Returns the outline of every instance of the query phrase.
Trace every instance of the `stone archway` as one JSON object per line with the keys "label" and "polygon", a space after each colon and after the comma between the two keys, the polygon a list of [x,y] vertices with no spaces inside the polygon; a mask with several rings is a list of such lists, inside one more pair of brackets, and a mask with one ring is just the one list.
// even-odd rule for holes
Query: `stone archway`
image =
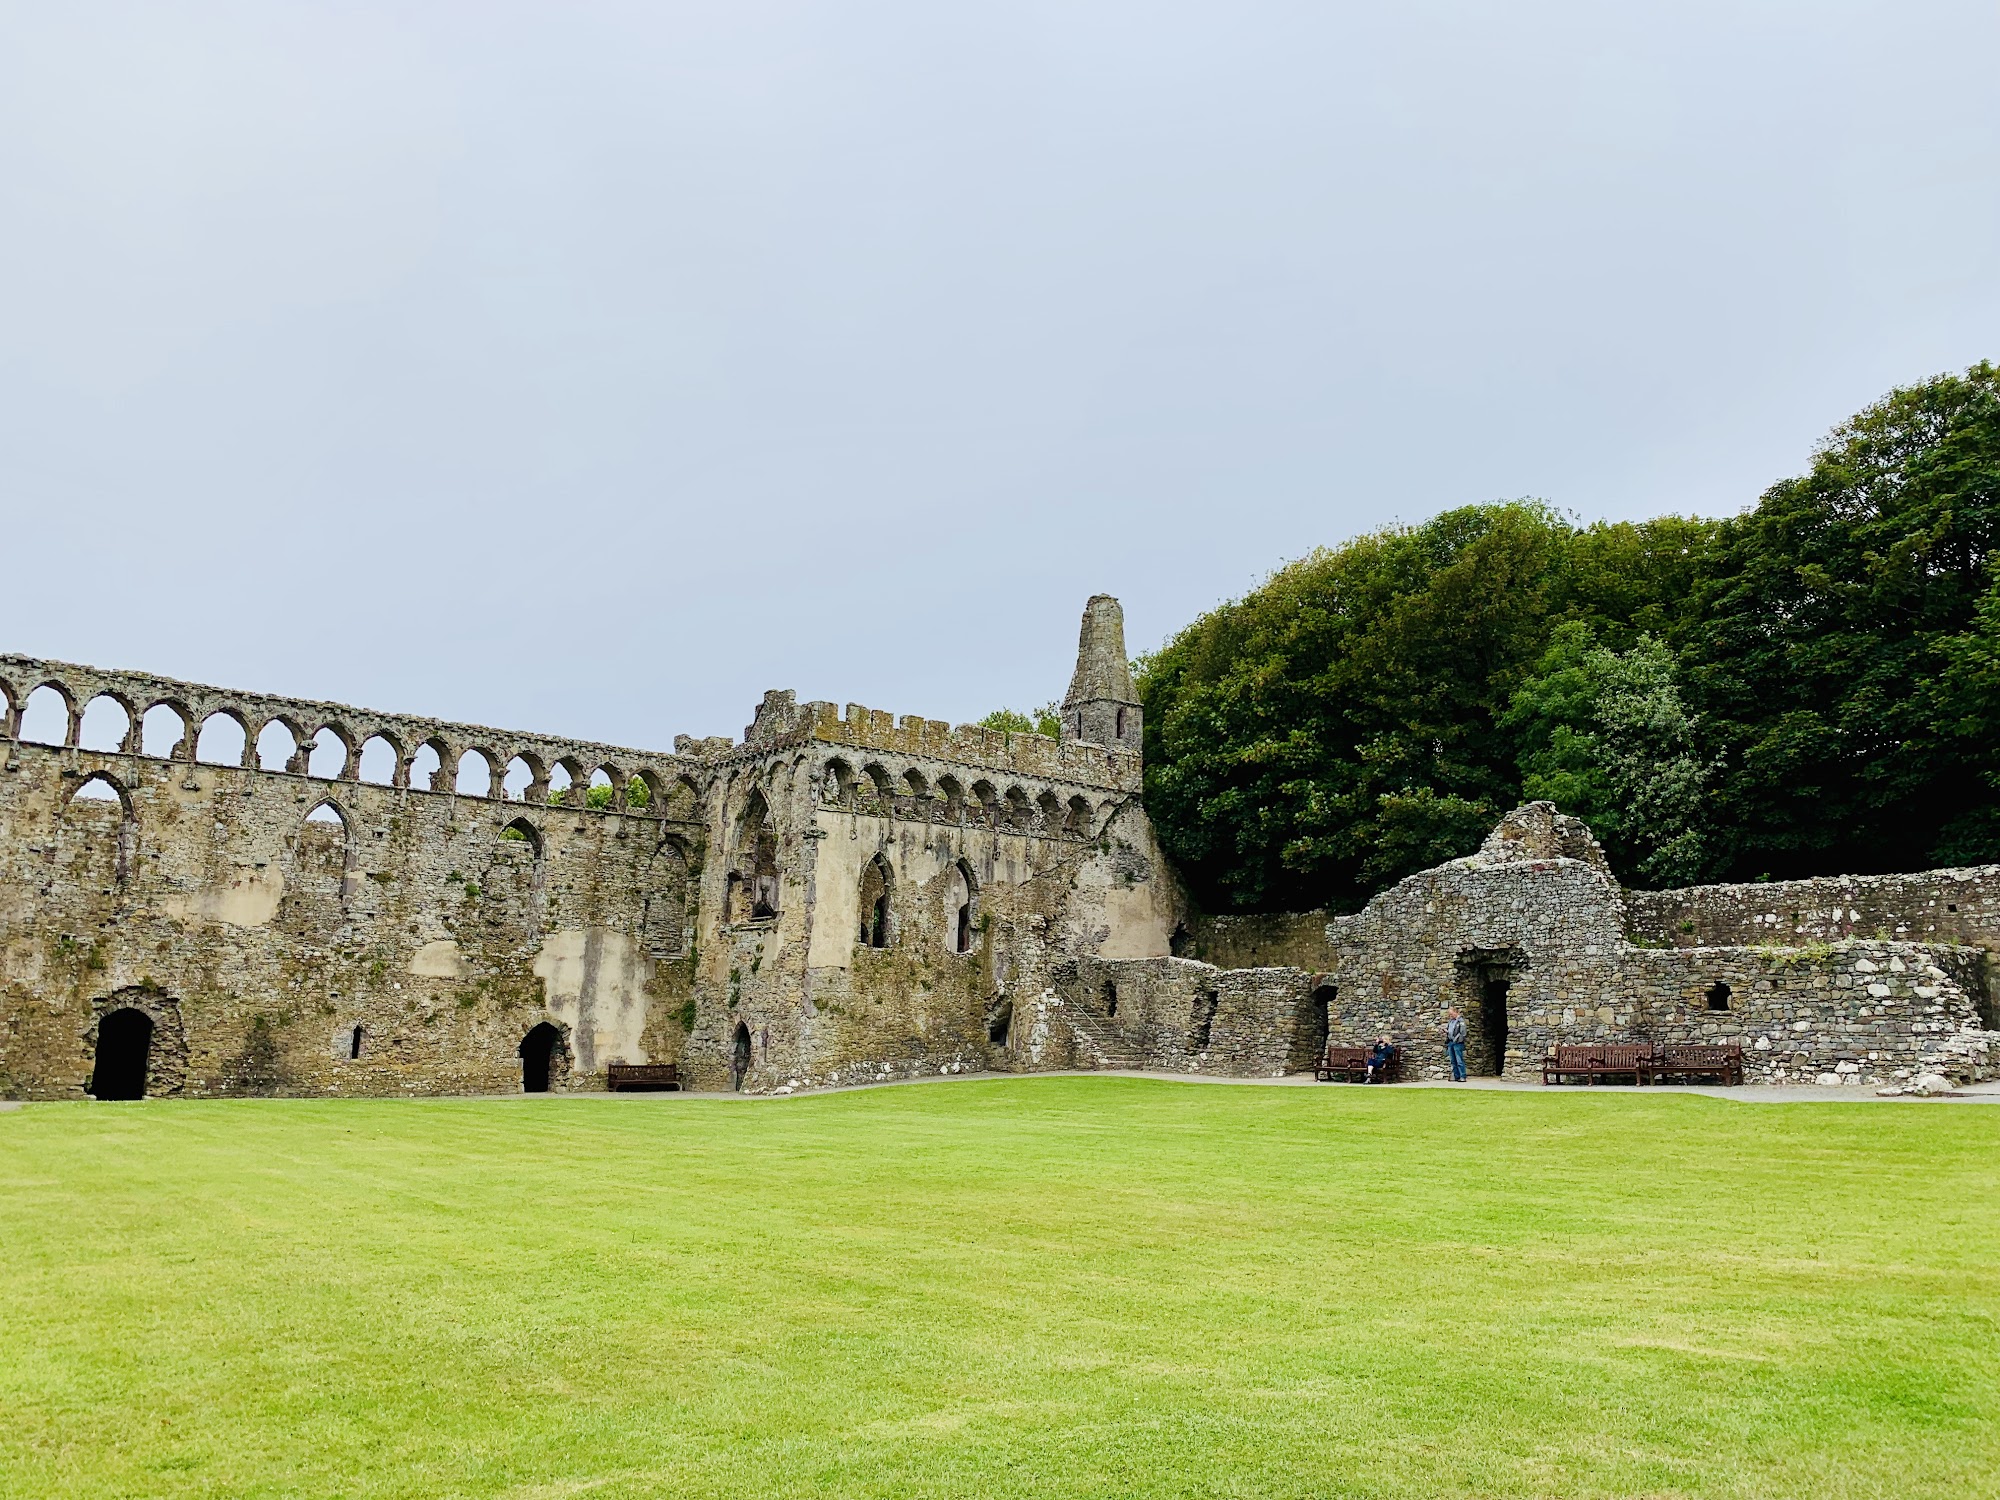
{"label": "stone archway", "polygon": [[143,985],[124,988],[93,1003],[93,1023],[85,1039],[93,1063],[86,1091],[93,1097],[105,1100],[179,1095],[184,1086],[188,1062],[187,1042],[177,999],[153,987]]}
{"label": "stone archway", "polygon": [[521,1042],[519,1050],[522,1066],[522,1088],[524,1093],[551,1093],[567,1079],[569,1068],[568,1048],[561,1032],[554,1024],[544,1021],[531,1028]]}
{"label": "stone archway", "polygon": [[734,1031],[731,1052],[731,1087],[733,1091],[741,1091],[751,1065],[752,1051],[750,1033],[746,1024],[739,1021]]}

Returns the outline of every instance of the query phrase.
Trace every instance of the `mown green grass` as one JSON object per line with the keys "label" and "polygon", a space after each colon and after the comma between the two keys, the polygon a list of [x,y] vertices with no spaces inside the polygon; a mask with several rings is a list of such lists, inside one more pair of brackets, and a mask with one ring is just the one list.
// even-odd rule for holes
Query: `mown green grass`
{"label": "mown green grass", "polygon": [[1067,1078],[965,1082],[768,1102],[659,1098],[32,1106],[0,1117],[1,1486],[8,1495],[477,1495],[1964,1496],[2000,1494],[2000,1109],[1938,1105],[1744,1105],[1691,1096],[1255,1088]]}

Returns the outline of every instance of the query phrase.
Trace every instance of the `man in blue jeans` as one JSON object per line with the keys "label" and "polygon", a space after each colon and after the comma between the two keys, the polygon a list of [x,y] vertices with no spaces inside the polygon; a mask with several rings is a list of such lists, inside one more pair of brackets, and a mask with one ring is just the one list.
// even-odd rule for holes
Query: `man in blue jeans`
{"label": "man in blue jeans", "polygon": [[1452,1081],[1466,1081],[1465,1053],[1467,1034],[1467,1026],[1458,1009],[1452,1007],[1448,1012],[1444,1034]]}

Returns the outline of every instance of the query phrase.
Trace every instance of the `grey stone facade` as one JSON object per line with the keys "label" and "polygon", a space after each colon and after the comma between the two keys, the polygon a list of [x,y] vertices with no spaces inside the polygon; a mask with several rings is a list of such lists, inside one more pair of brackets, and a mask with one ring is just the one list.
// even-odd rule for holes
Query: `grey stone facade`
{"label": "grey stone facade", "polygon": [[[146,1036],[142,1088],[152,1094],[416,1094],[602,1088],[610,1062],[676,1062],[694,1088],[772,1091],[969,1071],[1125,1068],[1262,1077],[1307,1068],[1324,1043],[1395,1035],[1419,1075],[1443,1072],[1439,1028],[1447,1005],[1467,1011],[1477,1066],[1533,1073],[1547,1047],[1571,1039],[1739,1040],[1758,1080],[1890,1084],[1922,1074],[1982,1077],[1992,1068],[1987,950],[2000,946],[2000,872],[1984,870],[1657,893],[1621,891],[1583,826],[1537,803],[1509,815],[1479,853],[1409,878],[1353,916],[1191,917],[1142,806],[1141,724],[1115,599],[1088,605],[1058,739],[766,694],[742,740],[680,738],[670,754],[491,729],[11,656],[0,664],[0,1097],[78,1098],[134,1029]],[[86,709],[125,719],[102,748],[85,748]],[[38,689],[56,728],[26,739],[23,710]]]}
{"label": "grey stone facade", "polygon": [[[742,740],[679,738],[672,753],[614,747],[5,655],[0,667],[0,1096],[77,1098],[91,1086],[103,1018],[141,1016],[151,1035],[146,1091],[181,1095],[455,1093],[517,1089],[544,1070],[553,1089],[602,1087],[608,1063],[677,1061],[694,1087],[765,1089],[1031,1065],[1013,1010],[1039,1001],[1062,962],[1163,957],[1182,907],[1142,807],[1138,729],[1116,600],[1096,598],[1085,612],[1073,707],[1059,740],[767,695]],[[24,739],[24,710],[35,693],[58,704],[55,729]],[[85,748],[85,710],[122,720],[105,748]],[[211,743],[218,724],[236,741],[220,756]]]}

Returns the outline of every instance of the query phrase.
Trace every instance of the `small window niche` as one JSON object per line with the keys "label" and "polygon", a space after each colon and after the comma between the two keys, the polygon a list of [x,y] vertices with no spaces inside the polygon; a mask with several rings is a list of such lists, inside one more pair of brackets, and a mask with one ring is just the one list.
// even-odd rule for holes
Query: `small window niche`
{"label": "small window niche", "polygon": [[1731,1010],[1731,987],[1726,983],[1718,981],[1706,991],[1706,1009],[1711,1012],[1725,1012]]}

